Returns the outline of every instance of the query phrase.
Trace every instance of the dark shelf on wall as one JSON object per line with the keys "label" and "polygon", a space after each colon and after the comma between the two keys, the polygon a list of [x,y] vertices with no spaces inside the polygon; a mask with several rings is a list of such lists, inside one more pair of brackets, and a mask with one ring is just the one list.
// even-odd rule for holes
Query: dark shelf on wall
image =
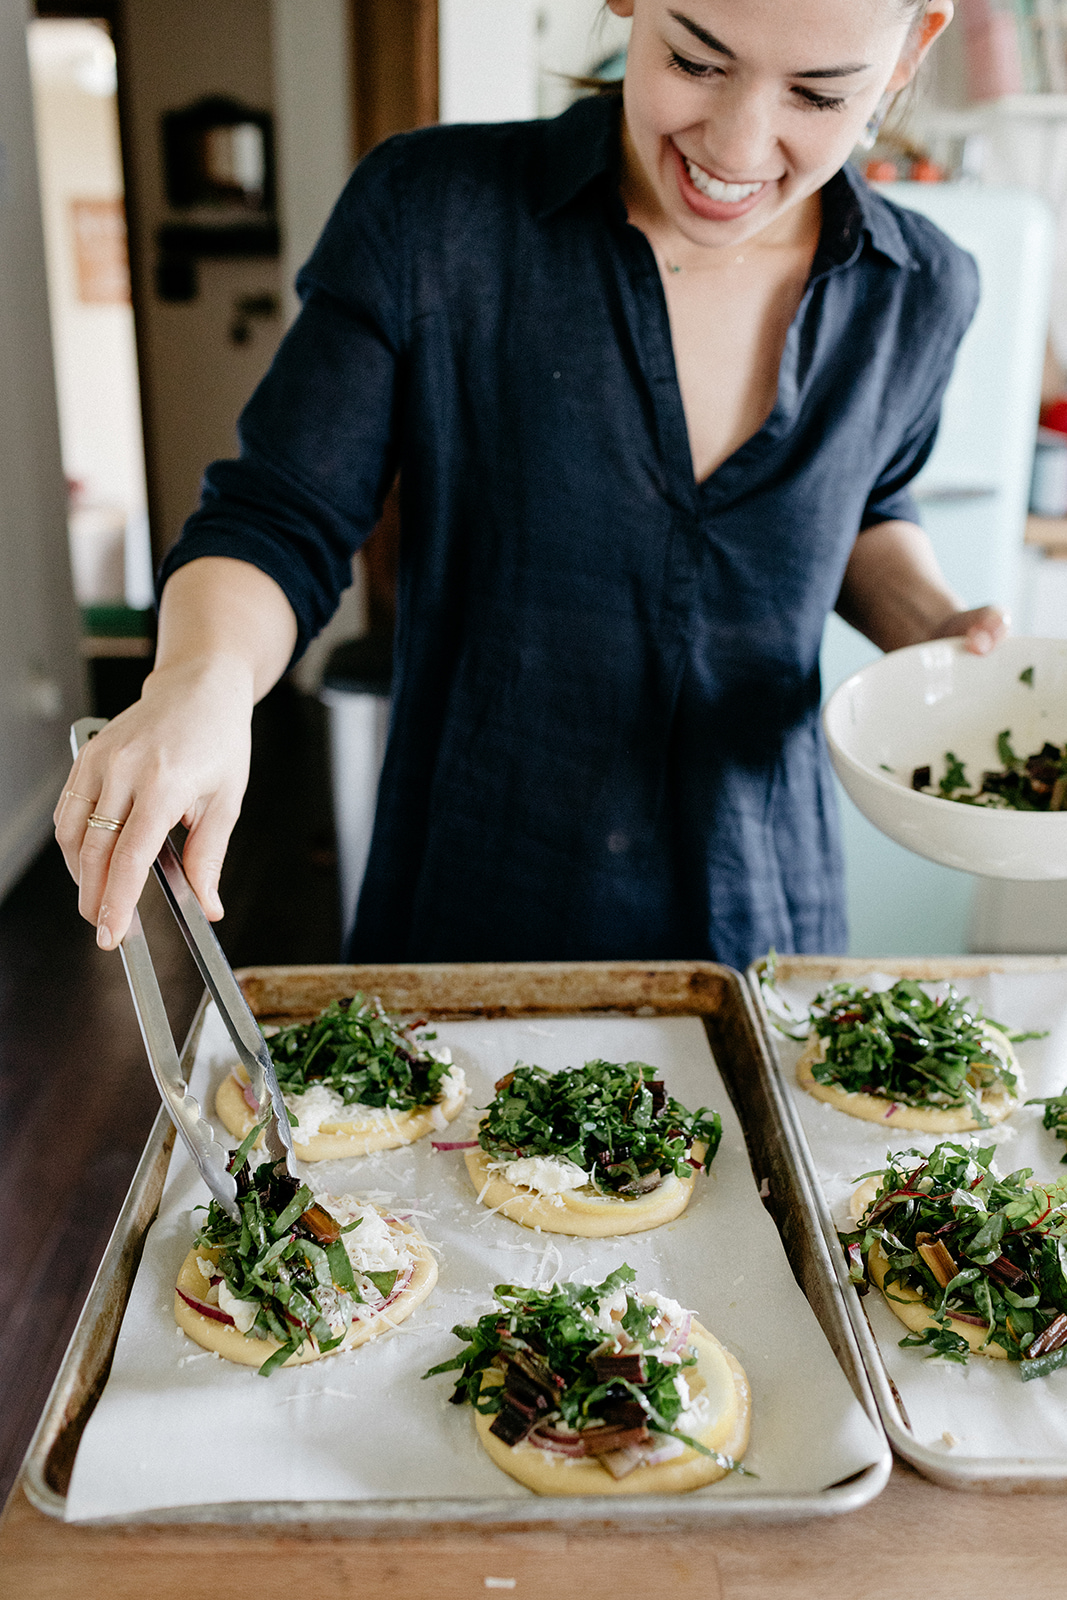
{"label": "dark shelf on wall", "polygon": [[276,258],[280,252],[280,230],[276,221],[243,221],[221,224],[170,223],[160,227],[157,233],[156,291],[161,300],[176,303],[194,301],[199,291],[198,263],[203,260]]}

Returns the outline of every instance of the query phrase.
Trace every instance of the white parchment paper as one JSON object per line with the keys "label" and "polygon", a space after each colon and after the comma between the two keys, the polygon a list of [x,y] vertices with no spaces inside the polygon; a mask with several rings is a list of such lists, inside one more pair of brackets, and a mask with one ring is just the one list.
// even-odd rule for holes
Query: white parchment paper
{"label": "white parchment paper", "polygon": [[[907,1331],[874,1289],[863,1302],[887,1369],[901,1396],[916,1439],[925,1446],[961,1456],[1062,1461],[1067,1474],[1067,1369],[1024,1384],[1014,1364],[973,1355],[965,1366],[928,1357],[922,1349],[898,1347]],[[840,1229],[853,1228],[847,1207],[857,1176],[884,1164],[886,1153],[914,1147],[928,1153],[943,1139],[997,1146],[996,1165],[1002,1174],[1029,1166],[1039,1180],[1054,1181],[1065,1174],[1059,1160],[1066,1147],[1042,1126],[1043,1107],[1021,1106],[1004,1122],[973,1134],[937,1135],[889,1129],[853,1118],[806,1093],[795,1081],[795,1063],[802,1046],[776,1036],[775,1046],[782,1074],[794,1098],[833,1220]],[[1047,1038],[1018,1045],[1025,1098],[1060,1094],[1067,1085],[1067,972],[999,973],[957,979],[954,987],[980,1004],[986,1015],[1016,1031],[1048,1029]],[[808,1004],[822,984],[785,981],[779,991],[798,1007]],[[886,974],[868,973],[857,981],[885,988],[894,980]]]}
{"label": "white parchment paper", "polygon": [[[177,1144],[157,1221],[150,1231],[106,1388],[81,1440],[67,1502],[68,1521],[191,1505],[238,1501],[527,1496],[530,1492],[494,1467],[476,1441],[471,1407],[449,1405],[450,1377],[421,1380],[421,1373],[461,1349],[450,1328],[488,1311],[494,1283],[545,1284],[556,1275],[596,1282],[625,1260],[636,1269],[640,1288],[657,1289],[695,1310],[742,1362],[753,1388],[753,1435],[746,1463],[759,1479],[732,1476],[697,1493],[717,1497],[814,1493],[865,1468],[879,1458],[879,1437],[860,1408],[789,1269],[779,1237],[759,1200],[740,1129],[698,1019],[609,1017],[457,1022],[437,1026],[467,1075],[472,1097],[447,1138],[468,1137],[498,1078],[520,1059],[556,1069],[590,1059],[643,1060],[661,1069],[670,1093],[694,1110],[704,1104],[721,1112],[725,1134],[710,1176],[698,1179],[694,1200],[675,1224],[622,1239],[587,1241],[530,1231],[477,1205],[460,1153],[431,1152],[429,1141],[353,1161],[308,1166],[306,1175],[318,1192],[361,1192],[417,1219],[438,1253],[440,1276],[434,1292],[401,1327],[367,1346],[267,1378],[202,1351],[175,1326],[173,1284],[198,1222],[191,1209],[208,1198],[194,1167]],[[202,1104],[210,1106],[232,1054],[213,1010],[207,1015],[191,1083]]]}

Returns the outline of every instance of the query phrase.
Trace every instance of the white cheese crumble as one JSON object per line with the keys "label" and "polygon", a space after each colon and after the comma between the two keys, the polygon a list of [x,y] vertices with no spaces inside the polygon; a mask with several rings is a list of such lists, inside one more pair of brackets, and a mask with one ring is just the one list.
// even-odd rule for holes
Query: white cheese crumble
{"label": "white cheese crumble", "polygon": [[214,1262],[209,1258],[203,1257],[198,1254],[195,1259],[196,1266],[202,1277],[210,1284],[213,1276],[217,1273],[218,1269]]}
{"label": "white cheese crumble", "polygon": [[[301,1093],[284,1093],[283,1098],[287,1107],[297,1119],[296,1137],[302,1142],[313,1139],[326,1127],[331,1130],[350,1126],[398,1128],[401,1119],[411,1114],[386,1107],[371,1107],[358,1102],[346,1103],[341,1095],[327,1085],[316,1084]],[[441,1100],[450,1101],[462,1096],[466,1089],[465,1076],[461,1068],[453,1066],[441,1081]],[[435,1052],[436,1060],[451,1059],[450,1051]]]}
{"label": "white cheese crumble", "polygon": [[674,1425],[675,1431],[697,1438],[711,1424],[713,1417],[711,1402],[707,1393],[702,1393],[694,1399],[690,1405],[680,1413]]}
{"label": "white cheese crumble", "polygon": [[602,1297],[597,1303],[593,1316],[594,1326],[608,1334],[614,1334],[618,1332],[619,1321],[627,1310],[627,1296],[625,1287],[619,1287],[609,1296]]}
{"label": "white cheese crumble", "polygon": [[578,1165],[565,1158],[543,1157],[528,1157],[509,1161],[497,1161],[489,1163],[489,1170],[501,1173],[513,1185],[529,1188],[545,1194],[559,1194],[581,1187],[590,1181],[590,1176]]}
{"label": "white cheese crumble", "polygon": [[663,1337],[669,1337],[671,1332],[683,1323],[687,1313],[677,1301],[654,1291],[649,1291],[640,1297],[643,1304],[654,1306],[660,1315],[656,1320],[656,1331]]}
{"label": "white cheese crumble", "polygon": [[252,1327],[260,1308],[258,1302],[241,1299],[232,1294],[223,1278],[217,1284],[219,1309],[232,1317],[236,1327],[243,1334],[247,1334]]}

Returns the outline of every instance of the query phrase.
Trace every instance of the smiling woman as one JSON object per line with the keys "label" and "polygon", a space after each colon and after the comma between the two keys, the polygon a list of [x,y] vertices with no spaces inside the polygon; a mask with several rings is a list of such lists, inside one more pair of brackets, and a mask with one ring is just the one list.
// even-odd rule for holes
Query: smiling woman
{"label": "smiling woman", "polygon": [[371,853],[349,954],[357,960],[447,960],[710,956],[741,966],[766,949],[835,951],[844,943],[841,868],[830,773],[818,721],[820,632],[833,605],[885,649],[951,634],[987,651],[1005,627],[992,608],[967,611],[939,574],[907,486],[930,452],[955,351],[977,302],[974,263],[928,223],[869,192],[846,158],[883,100],[905,84],[952,13],[948,0],[608,0],[634,21],[623,96],[583,99],[552,122],[429,129],[385,142],[359,166],[298,283],[305,307],[240,422],[241,457],[208,468],[202,505],[165,563],[159,655],[142,700],[83,750],[67,786],[123,829],[87,831],[85,803],[61,802],[58,833],[102,947],[120,939],[163,830],[182,817],[190,827],[185,865],[209,913],[247,769],[250,706],[327,619],[399,467],[403,528],[393,713]]}

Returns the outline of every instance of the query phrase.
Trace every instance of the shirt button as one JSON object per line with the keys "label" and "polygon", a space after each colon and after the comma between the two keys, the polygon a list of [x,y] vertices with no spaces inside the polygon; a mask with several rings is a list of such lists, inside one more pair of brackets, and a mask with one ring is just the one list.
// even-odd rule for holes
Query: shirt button
{"label": "shirt button", "polygon": [[607,836],[607,849],[613,854],[625,853],[629,848],[630,842],[628,837],[623,831],[615,831]]}

